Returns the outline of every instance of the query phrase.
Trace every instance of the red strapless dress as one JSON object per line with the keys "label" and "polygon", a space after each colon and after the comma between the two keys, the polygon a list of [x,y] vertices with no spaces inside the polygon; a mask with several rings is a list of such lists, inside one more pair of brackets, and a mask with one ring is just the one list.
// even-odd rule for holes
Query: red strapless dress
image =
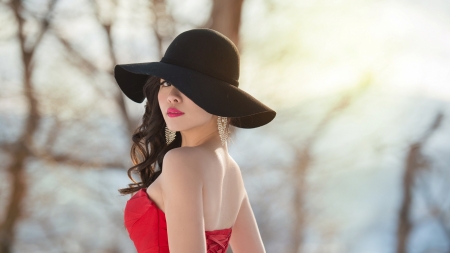
{"label": "red strapless dress", "polygon": [[[124,223],[131,239],[133,241],[138,253],[170,253],[168,243],[167,227],[166,222],[165,213],[160,209],[156,205],[147,194],[146,189],[141,189],[127,201],[124,213]],[[232,228],[209,231],[205,231],[207,247],[207,253],[225,253],[227,250]]]}

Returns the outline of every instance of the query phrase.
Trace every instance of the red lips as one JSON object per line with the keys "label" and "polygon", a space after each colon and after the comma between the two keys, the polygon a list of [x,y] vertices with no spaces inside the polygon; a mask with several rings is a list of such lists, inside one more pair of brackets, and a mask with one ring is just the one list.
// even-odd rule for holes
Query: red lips
{"label": "red lips", "polygon": [[183,115],[184,115],[184,113],[175,108],[171,107],[172,108],[168,108],[167,113],[168,116],[171,117],[177,117]]}
{"label": "red lips", "polygon": [[175,108],[171,107],[169,109],[168,107],[167,113],[184,113]]}

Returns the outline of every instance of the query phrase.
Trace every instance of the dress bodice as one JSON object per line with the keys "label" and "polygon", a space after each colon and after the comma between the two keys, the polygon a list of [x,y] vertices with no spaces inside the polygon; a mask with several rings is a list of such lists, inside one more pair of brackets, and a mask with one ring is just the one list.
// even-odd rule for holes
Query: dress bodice
{"label": "dress bodice", "polygon": [[[124,214],[124,223],[131,239],[134,243],[138,253],[170,253],[168,242],[167,227],[165,213],[160,209],[157,206],[148,195],[145,188],[141,189],[127,201]],[[225,253],[227,249],[232,230],[232,227],[229,228],[210,231],[205,231],[207,253]]]}

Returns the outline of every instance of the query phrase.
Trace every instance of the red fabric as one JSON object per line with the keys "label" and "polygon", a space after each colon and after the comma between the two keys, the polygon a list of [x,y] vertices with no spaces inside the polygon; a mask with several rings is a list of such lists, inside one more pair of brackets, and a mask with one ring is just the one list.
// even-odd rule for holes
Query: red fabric
{"label": "red fabric", "polygon": [[[167,228],[165,214],[149,197],[145,189],[140,189],[137,193],[130,198],[125,206],[124,219],[125,226],[131,239],[134,243],[138,253],[170,253],[168,243]],[[207,247],[207,253],[226,253],[232,230],[230,226],[230,228],[205,232]]]}

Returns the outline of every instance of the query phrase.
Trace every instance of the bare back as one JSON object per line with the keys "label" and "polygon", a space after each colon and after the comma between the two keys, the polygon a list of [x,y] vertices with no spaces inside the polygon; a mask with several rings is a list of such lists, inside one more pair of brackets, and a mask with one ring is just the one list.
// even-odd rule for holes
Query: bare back
{"label": "bare back", "polygon": [[[195,152],[189,153],[197,156],[193,158],[202,161],[200,170],[203,184],[202,194],[205,231],[219,230],[232,227],[231,237],[229,242],[234,253],[265,253],[264,247],[253,211],[247,194],[239,167],[232,157],[221,148],[213,149],[200,146],[192,147]],[[147,190],[147,194],[164,213],[164,201],[160,185],[162,173]]]}
{"label": "bare back", "polygon": [[[214,151],[203,147],[195,147],[198,157],[202,159],[203,195],[203,209],[205,226],[205,230],[209,231],[228,228],[233,226],[237,218],[242,201],[245,195],[245,189],[241,174],[239,167],[232,157],[222,149],[218,149]],[[161,193],[160,178],[158,177],[153,184],[148,187],[147,192],[149,196],[164,213],[164,201]]]}

